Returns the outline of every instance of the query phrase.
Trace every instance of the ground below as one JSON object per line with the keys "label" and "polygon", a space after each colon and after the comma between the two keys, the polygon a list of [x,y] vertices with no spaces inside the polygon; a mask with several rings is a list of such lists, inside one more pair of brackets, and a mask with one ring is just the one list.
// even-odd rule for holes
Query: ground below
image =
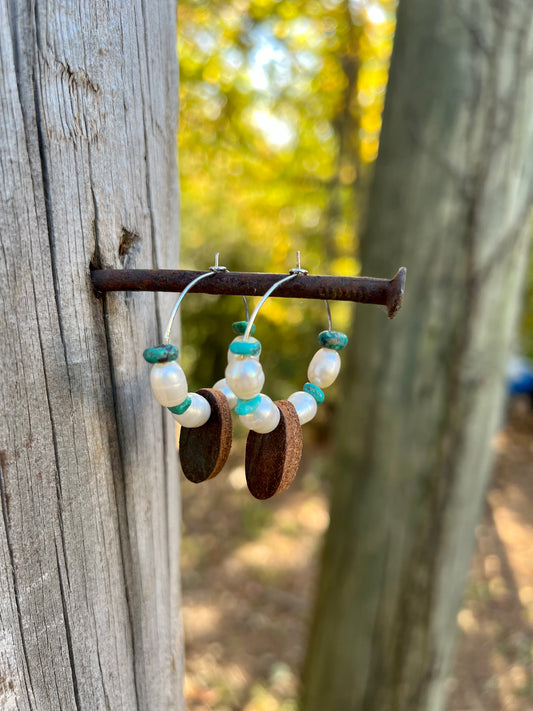
{"label": "ground below", "polygon": [[[183,612],[186,642],[186,695],[188,711],[295,711],[299,672],[303,659],[322,536],[328,525],[328,507],[321,476],[327,457],[327,448],[308,445],[298,478],[290,490],[268,502],[258,503],[246,491],[243,444],[238,441],[227,467],[217,479],[198,486],[183,481],[183,534],[182,552]],[[533,711],[533,414],[518,411],[494,442],[497,458],[493,481],[487,496],[484,515],[476,530],[476,546],[462,608],[457,619],[459,630],[457,661],[449,681],[448,711]]]}

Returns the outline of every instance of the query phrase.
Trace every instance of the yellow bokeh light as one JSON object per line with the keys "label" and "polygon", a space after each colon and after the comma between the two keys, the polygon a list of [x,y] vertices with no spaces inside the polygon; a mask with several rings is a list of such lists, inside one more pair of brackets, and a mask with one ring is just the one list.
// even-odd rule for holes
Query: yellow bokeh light
{"label": "yellow bokeh light", "polygon": [[367,163],[373,162],[377,158],[379,146],[379,140],[377,138],[368,140],[362,139],[360,146],[360,155],[362,160]]}
{"label": "yellow bokeh light", "polygon": [[381,117],[380,112],[376,111],[368,111],[362,114],[361,121],[361,128],[365,131],[369,133],[378,133],[381,128]]}

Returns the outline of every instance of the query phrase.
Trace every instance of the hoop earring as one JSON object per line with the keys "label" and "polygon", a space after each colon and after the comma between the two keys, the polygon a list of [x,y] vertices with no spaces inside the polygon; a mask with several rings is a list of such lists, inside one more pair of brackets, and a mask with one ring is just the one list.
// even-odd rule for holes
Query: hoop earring
{"label": "hoop earring", "polygon": [[[318,405],[324,402],[325,396],[323,390],[333,384],[339,374],[341,365],[339,351],[344,349],[349,341],[346,334],[333,330],[329,303],[325,301],[328,317],[328,330],[319,333],[318,338],[321,347],[314,355],[310,362],[307,373],[308,380],[304,385],[302,390],[292,393],[287,400],[275,402],[281,413],[279,427],[268,434],[262,434],[252,428],[247,438],[245,461],[246,480],[251,494],[256,498],[263,500],[271,497],[287,489],[295,478],[301,458],[303,447],[302,426],[314,418],[317,413]],[[241,417],[241,421],[245,424],[245,418]]]}
{"label": "hoop earring", "polygon": [[261,350],[261,345],[259,341],[251,336],[255,328],[254,321],[266,301],[279,286],[301,275],[307,275],[308,271],[300,267],[300,253],[297,251],[297,267],[290,270],[289,274],[273,284],[265,293],[255,308],[248,320],[242,336],[235,338],[230,345],[228,352],[228,365],[225,371],[225,378],[227,386],[238,399],[234,410],[240,417],[242,424],[248,429],[264,434],[271,432],[278,426],[280,416],[279,412],[270,398],[261,392],[265,379],[262,367],[259,361]]}
{"label": "hoop earring", "polygon": [[333,344],[347,343],[347,336],[332,331],[330,310],[327,302],[329,330],[319,335],[319,341],[324,347],[317,352],[311,362],[308,372],[309,382],[305,384],[303,390],[293,393],[288,399],[274,402],[261,391],[265,380],[259,360],[261,345],[258,340],[249,338],[255,328],[254,322],[261,308],[272,293],[284,283],[308,272],[300,267],[300,253],[297,251],[297,267],[273,285],[264,295],[252,313],[241,338],[237,338],[230,344],[225,379],[216,383],[221,389],[230,391],[231,396],[237,399],[235,410],[242,424],[250,430],[247,440],[245,462],[246,477],[249,490],[257,499],[266,499],[286,489],[292,482],[297,472],[302,453],[303,445],[301,426],[316,415],[318,403],[325,399],[321,387],[329,387],[337,377],[340,367],[340,358]]}
{"label": "hoop earring", "polygon": [[219,265],[219,253],[215,258],[215,264],[206,272],[195,278],[180,294],[172,311],[164,336],[162,344],[145,350],[143,356],[147,362],[152,364],[150,375],[150,383],[154,396],[159,403],[170,411],[173,417],[181,426],[179,442],[179,454],[183,473],[188,480],[198,483],[214,477],[221,471],[228,457],[232,441],[231,412],[226,398],[219,390],[205,388],[193,393],[188,393],[187,379],[178,361],[179,353],[178,348],[170,342],[172,326],[181,304],[186,295],[196,283],[215,274],[228,271],[225,267]]}

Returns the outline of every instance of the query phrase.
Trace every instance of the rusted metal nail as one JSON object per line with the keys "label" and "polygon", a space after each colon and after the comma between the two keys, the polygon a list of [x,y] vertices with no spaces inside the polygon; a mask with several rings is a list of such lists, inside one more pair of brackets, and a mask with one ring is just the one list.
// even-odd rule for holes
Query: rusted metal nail
{"label": "rusted metal nail", "polygon": [[[386,307],[389,318],[393,318],[400,307],[405,286],[406,270],[403,266],[391,280],[369,277],[323,276],[309,275],[301,279],[294,279],[282,285],[276,290],[275,295],[280,297],[302,299],[324,299],[382,305]],[[144,291],[181,292],[189,283],[204,272],[185,270],[132,270],[92,269],[91,274],[92,282],[97,292],[102,293],[112,291]],[[191,289],[191,293],[201,293],[219,295],[261,296],[276,282],[283,278],[284,274],[251,273],[247,272],[221,272],[210,278],[200,282]]]}
{"label": "rusted metal nail", "polygon": [[390,282],[391,287],[389,291],[389,297],[387,304],[388,317],[392,319],[400,308],[402,303],[403,294],[405,290],[406,274],[407,271],[405,267],[401,267]]}

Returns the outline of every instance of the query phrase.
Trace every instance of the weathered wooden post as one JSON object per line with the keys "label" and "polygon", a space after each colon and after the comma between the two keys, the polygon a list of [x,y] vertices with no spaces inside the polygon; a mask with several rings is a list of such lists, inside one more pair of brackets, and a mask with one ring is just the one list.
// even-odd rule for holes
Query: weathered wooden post
{"label": "weathered wooden post", "polygon": [[79,0],[65,4],[56,0],[8,2],[0,1],[0,405],[0,493],[2,517],[0,528],[0,707],[4,710],[110,709],[181,710],[182,640],[179,618],[179,500],[174,428],[150,394],[143,348],[158,341],[162,297],[151,294],[114,294],[96,300],[89,276],[90,265],[110,267],[172,267],[177,265],[178,201],[175,150],[178,81],[175,48],[175,2]]}

